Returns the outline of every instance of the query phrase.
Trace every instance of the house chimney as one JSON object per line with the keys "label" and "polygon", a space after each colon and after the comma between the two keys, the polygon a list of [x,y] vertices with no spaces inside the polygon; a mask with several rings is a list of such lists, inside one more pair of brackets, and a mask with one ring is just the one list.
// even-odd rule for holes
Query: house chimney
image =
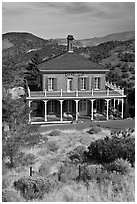
{"label": "house chimney", "polygon": [[74,39],[72,35],[68,35],[67,40],[67,47],[68,45],[67,49],[68,47],[68,52],[73,52],[73,42],[72,44],[73,39]]}

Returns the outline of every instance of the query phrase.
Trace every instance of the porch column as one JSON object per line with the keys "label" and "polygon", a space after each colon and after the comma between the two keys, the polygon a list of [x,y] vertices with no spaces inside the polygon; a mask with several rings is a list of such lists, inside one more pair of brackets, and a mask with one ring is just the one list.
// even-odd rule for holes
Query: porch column
{"label": "porch column", "polygon": [[45,100],[44,99],[45,107],[45,121],[47,121],[47,102],[49,101]]}
{"label": "porch column", "polygon": [[109,103],[110,99],[105,99],[107,103],[107,114],[106,118],[108,121],[109,117],[108,118],[109,114],[108,116],[109,108]]}
{"label": "porch column", "polygon": [[63,100],[59,100],[60,102],[60,120],[62,123],[63,119],[62,112],[62,108]]}
{"label": "porch column", "polygon": [[114,109],[115,107],[115,97],[114,99]]}
{"label": "porch column", "polygon": [[76,104],[76,121],[78,121],[78,104],[79,100],[75,100]]}
{"label": "porch column", "polygon": [[118,98],[117,109],[119,112],[119,106],[120,100]]}
{"label": "porch column", "polygon": [[93,104],[94,100],[90,100],[91,102],[91,120],[95,119],[93,117]]}
{"label": "porch column", "polygon": [[122,108],[121,117],[123,120],[123,111],[124,99],[121,99],[122,103]]}
{"label": "porch column", "polygon": [[[29,120],[29,124],[31,121],[31,110],[29,110]],[[31,108],[31,102],[33,101],[29,101],[29,109]]]}

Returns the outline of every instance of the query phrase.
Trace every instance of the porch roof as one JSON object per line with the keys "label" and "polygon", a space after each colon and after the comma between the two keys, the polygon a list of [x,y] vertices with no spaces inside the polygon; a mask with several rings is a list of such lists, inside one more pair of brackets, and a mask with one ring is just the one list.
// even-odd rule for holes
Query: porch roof
{"label": "porch roof", "polygon": [[42,71],[67,71],[65,70],[75,71],[75,70],[79,71],[83,70],[83,71],[87,70],[102,71],[110,71],[103,66],[94,62],[93,62],[85,57],[72,52],[72,53],[67,52],[59,56],[53,58],[49,60],[43,62],[38,65],[38,68]]}

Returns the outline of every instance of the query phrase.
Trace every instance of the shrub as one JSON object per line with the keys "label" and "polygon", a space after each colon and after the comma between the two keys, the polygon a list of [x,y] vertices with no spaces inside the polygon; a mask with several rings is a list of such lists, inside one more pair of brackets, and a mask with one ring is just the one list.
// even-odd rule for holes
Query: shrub
{"label": "shrub", "polygon": [[16,158],[16,163],[20,166],[26,166],[31,165],[35,162],[36,156],[32,154],[31,153],[27,154],[21,152],[18,156],[17,160]]}
{"label": "shrub", "polygon": [[53,130],[49,133],[49,136],[60,136],[61,135],[61,131],[59,130],[55,130],[57,129]]}
{"label": "shrub", "polygon": [[20,179],[14,182],[14,186],[16,190],[20,190],[21,193],[24,198],[28,200],[37,199],[37,198],[42,199],[44,195],[44,193],[48,193],[50,191],[51,183],[50,185],[50,180],[46,178],[40,177],[32,177],[26,178],[28,177],[24,178],[26,177],[22,178],[20,178]]}
{"label": "shrub", "polygon": [[98,177],[100,180],[102,176],[104,177],[103,167],[100,165],[89,165],[85,166],[81,165],[79,167],[79,174],[77,178],[78,180],[82,180],[86,182],[90,180],[94,180],[98,181]]}
{"label": "shrub", "polygon": [[[34,132],[30,134],[28,134],[23,138],[24,142],[23,146],[29,147],[27,146],[33,146],[37,145],[37,146],[42,143],[41,142],[43,139],[43,135],[38,132]],[[45,138],[44,138],[45,143],[46,141],[47,140],[49,139]]]}
{"label": "shrub", "polygon": [[59,148],[59,147],[55,141],[48,141],[46,145],[47,149],[47,152],[51,151],[52,152],[56,152]]}
{"label": "shrub", "polygon": [[2,190],[2,202],[23,202],[24,199],[23,199],[19,193],[19,192],[16,191],[16,190],[8,188],[6,188]]}
{"label": "shrub", "polygon": [[54,165],[54,161],[50,160],[47,160],[41,164],[39,168],[39,175],[43,177],[47,177],[50,173],[50,168]]}
{"label": "shrub", "polygon": [[133,137],[129,137],[125,138],[115,135],[111,138],[107,137],[107,136],[103,139],[97,140],[91,143],[88,148],[89,151],[84,153],[86,153],[86,156],[89,161],[93,160],[97,162],[98,163],[110,163],[114,161],[119,158],[123,158],[125,160],[127,159],[132,165],[133,167],[135,160],[135,138]]}
{"label": "shrub", "polygon": [[87,133],[92,134],[96,134],[100,132],[101,130],[102,129],[98,126],[94,126],[88,130]]}
{"label": "shrub", "polygon": [[105,170],[113,172],[114,171],[118,172],[122,174],[128,173],[130,170],[131,166],[129,162],[125,160],[121,159],[117,159],[117,160],[109,164],[105,164],[104,166]]}
{"label": "shrub", "polygon": [[6,178],[8,177],[4,177],[3,179],[2,177],[2,189],[6,189],[6,188],[10,187],[11,182]]}
{"label": "shrub", "polygon": [[77,146],[75,149],[74,149],[68,152],[69,157],[71,161],[76,163],[76,161],[81,163],[85,158],[84,155],[85,150],[86,152],[86,147],[82,145]]}
{"label": "shrub", "polygon": [[60,166],[58,174],[58,177],[59,181],[66,183],[67,182],[71,180],[76,180],[76,179],[78,176],[78,166],[74,164],[70,163],[66,163],[64,164],[61,166]]}

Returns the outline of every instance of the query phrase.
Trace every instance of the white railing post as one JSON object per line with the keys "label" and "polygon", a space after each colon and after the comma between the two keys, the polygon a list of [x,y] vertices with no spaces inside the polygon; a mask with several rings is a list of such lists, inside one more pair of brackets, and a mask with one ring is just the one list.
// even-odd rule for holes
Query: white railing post
{"label": "white railing post", "polygon": [[78,97],[78,89],[76,87],[76,97]]}
{"label": "white railing post", "polygon": [[121,117],[123,120],[123,111],[124,99],[120,99],[122,100],[122,106]]}
{"label": "white railing post", "polygon": [[30,98],[30,90],[28,85],[28,94]]}
{"label": "white railing post", "polygon": [[45,96],[47,96],[47,92],[45,88]]}
{"label": "white railing post", "polygon": [[122,88],[122,95],[124,95],[124,88]]}
{"label": "white railing post", "polygon": [[60,92],[61,98],[62,96],[62,88]]}
{"label": "white railing post", "polygon": [[109,95],[109,89],[107,89],[107,95]]}
{"label": "white railing post", "polygon": [[92,91],[92,97],[94,93],[93,92],[93,88]]}
{"label": "white railing post", "polygon": [[29,101],[28,106],[29,104],[29,124],[31,121],[31,109],[30,111],[31,107],[31,102],[33,101]]}

